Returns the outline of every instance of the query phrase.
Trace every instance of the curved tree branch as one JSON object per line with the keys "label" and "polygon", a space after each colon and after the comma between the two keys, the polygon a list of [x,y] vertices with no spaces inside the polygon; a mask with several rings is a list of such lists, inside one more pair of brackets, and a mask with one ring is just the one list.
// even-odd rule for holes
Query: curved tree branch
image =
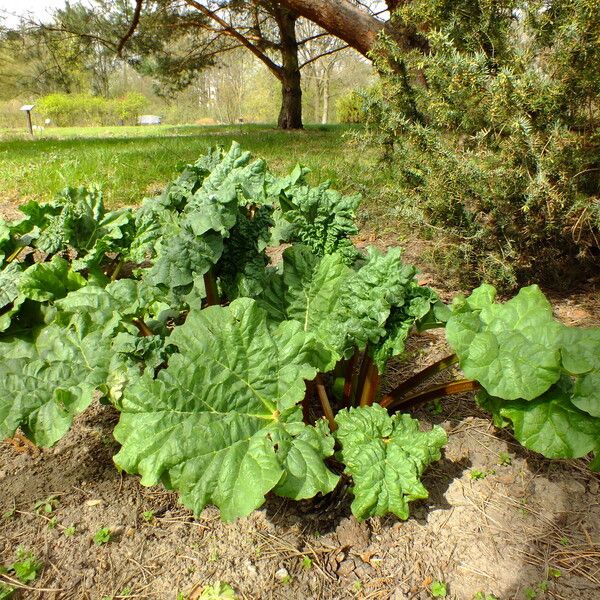
{"label": "curved tree branch", "polygon": [[299,68],[301,69],[310,64],[326,56],[334,54],[342,50],[349,48],[349,44],[343,44],[345,45],[324,52],[318,55],[312,57],[301,64]]}
{"label": "curved tree branch", "polygon": [[379,33],[385,27],[383,22],[346,0],[279,0],[278,4],[286,7],[311,20],[333,35],[341,39],[362,54],[366,56],[372,48]]}
{"label": "curved tree branch", "polygon": [[136,3],[131,24],[126,34],[122,37],[117,46],[117,54],[120,58],[122,55],[122,51],[128,40],[132,37],[136,30],[140,20],[141,11],[143,2],[143,0],[136,0]]}

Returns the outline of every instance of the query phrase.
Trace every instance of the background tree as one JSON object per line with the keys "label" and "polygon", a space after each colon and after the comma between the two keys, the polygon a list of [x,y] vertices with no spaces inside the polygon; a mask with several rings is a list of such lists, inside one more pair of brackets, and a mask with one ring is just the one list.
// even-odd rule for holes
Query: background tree
{"label": "background tree", "polygon": [[[278,127],[289,129],[302,128],[302,95],[299,50],[316,39],[327,35],[322,30],[305,38],[298,38],[296,30],[298,15],[289,9],[269,0],[236,0],[226,3],[210,1],[187,0],[183,3],[171,0],[137,1],[132,5],[128,0],[97,0],[92,6],[77,4],[56,12],[54,24],[42,27],[43,31],[70,36],[79,35],[85,48],[99,43],[111,53],[120,55],[142,73],[154,77],[160,84],[160,91],[167,97],[189,86],[201,70],[216,63],[218,57],[240,48],[245,49],[263,63],[280,84],[282,101],[278,121]],[[328,56],[346,46],[331,38],[324,53]],[[320,48],[314,44],[310,47],[316,51]],[[319,58],[312,54],[311,63]]]}

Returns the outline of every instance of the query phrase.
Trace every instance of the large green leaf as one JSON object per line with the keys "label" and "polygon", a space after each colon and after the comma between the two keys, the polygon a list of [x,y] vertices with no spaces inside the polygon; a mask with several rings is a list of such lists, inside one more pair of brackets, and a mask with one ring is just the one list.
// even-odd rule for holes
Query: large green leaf
{"label": "large green leaf", "polygon": [[34,264],[24,271],[19,282],[19,289],[22,295],[30,299],[40,302],[57,300],[64,297],[70,292],[87,285],[86,279],[69,268],[69,263],[60,256],[54,256],[50,262]]}
{"label": "large green leaf", "polygon": [[11,437],[19,426],[33,442],[41,446],[51,446],[63,436],[70,427],[73,417],[84,410],[92,400],[94,391],[106,380],[111,355],[109,341],[98,331],[82,336],[73,329],[66,329],[57,325],[52,325],[39,330],[30,344],[26,355],[21,358],[4,359],[0,364],[0,438]]}
{"label": "large green leaf", "polygon": [[600,328],[588,329],[566,327],[562,329],[561,342],[561,349],[562,363],[565,370],[576,377],[571,400],[575,406],[595,417],[600,417]]}
{"label": "large green leaf", "polygon": [[460,358],[460,364],[467,377],[479,381],[488,393],[507,399],[522,398],[530,401],[543,393],[561,377],[559,343],[561,327],[553,318],[550,304],[537,286],[522,288],[516,296],[504,304],[493,303],[495,293],[491,286],[483,286],[473,293],[475,297],[456,304],[454,313],[448,321],[446,331],[447,339]]}
{"label": "large green leaf", "polygon": [[573,392],[572,382],[565,376],[560,382],[554,385],[543,395],[532,401],[519,400],[507,401],[496,398],[489,397],[482,393],[479,400],[486,409],[491,410],[504,419],[508,419],[512,424],[516,439],[527,448],[540,453],[549,458],[576,458],[584,456],[589,452],[600,449],[600,418],[594,418],[575,407],[571,401]]}
{"label": "large green leaf", "polygon": [[274,320],[278,321],[293,319],[301,323],[305,331],[317,332],[331,316],[339,300],[342,285],[354,272],[348,267],[340,254],[335,254],[319,259],[307,246],[297,245],[285,250],[280,274],[272,278],[270,285],[259,300]]}
{"label": "large green leaf", "polygon": [[326,437],[324,428],[313,429],[304,425],[297,405],[305,394],[304,380],[313,378],[317,371],[313,365],[324,359],[315,357],[315,344],[296,322],[286,322],[273,329],[268,326],[266,315],[251,299],[238,299],[227,308],[215,307],[191,312],[185,324],[174,331],[170,339],[180,350],[169,359],[169,366],[154,380],[149,373],[125,392],[120,420],[114,435],[123,447],[115,457],[115,463],[126,471],[141,473],[143,485],[154,485],[160,481],[180,492],[183,503],[198,514],[209,502],[219,507],[225,520],[246,515],[262,503],[266,493],[275,488],[279,493],[297,498],[331,491],[337,480],[326,468],[322,460],[333,452],[333,442]]}
{"label": "large green leaf", "polygon": [[193,232],[187,229],[183,229],[180,234],[163,242],[159,251],[159,255],[146,277],[147,281],[153,285],[161,285],[168,288],[184,287],[193,284],[195,278],[204,274],[216,263],[223,250],[223,239],[220,234],[213,232],[208,233],[201,237],[196,236]]}
{"label": "large green leaf", "polygon": [[402,519],[407,519],[409,515],[408,502],[429,497],[420,479],[426,467],[432,462],[441,459],[441,449],[447,442],[446,432],[438,426],[427,432],[420,431],[418,422],[407,415],[391,415],[379,404],[368,407],[341,410],[336,417],[337,428],[335,435],[341,445],[340,458],[346,465],[346,472],[351,475],[354,483],[353,492],[352,512],[359,520],[392,512]]}
{"label": "large green leaf", "polygon": [[333,351],[335,361],[352,353],[355,348],[364,349],[368,343],[375,344],[386,334],[386,323],[393,307],[403,305],[412,284],[415,269],[402,264],[400,250],[393,250],[384,255],[374,250],[369,250],[368,257],[356,271],[347,266],[343,254],[338,252],[319,259],[307,246],[295,246],[285,251],[280,273],[272,277],[269,285],[258,300],[273,320],[293,319],[300,323],[305,331],[310,331]]}

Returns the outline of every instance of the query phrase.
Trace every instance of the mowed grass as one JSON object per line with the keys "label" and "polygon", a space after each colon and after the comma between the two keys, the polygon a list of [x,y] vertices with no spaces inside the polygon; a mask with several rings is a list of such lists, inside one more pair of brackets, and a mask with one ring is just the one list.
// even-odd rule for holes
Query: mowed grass
{"label": "mowed grass", "polygon": [[284,132],[267,125],[217,126],[161,126],[143,127],[51,128],[32,138],[4,132],[0,137],[0,201],[17,203],[31,199],[42,201],[50,199],[65,186],[101,184],[107,205],[113,207],[139,204],[144,197],[156,195],[186,163],[192,162],[214,145],[229,146],[234,139],[257,157],[266,159],[271,170],[279,175],[288,172],[299,162],[311,169],[311,183],[331,180],[336,188],[345,193],[362,193],[367,205],[374,207],[385,203],[385,184],[389,177],[378,165],[376,151],[360,149],[351,144],[346,135],[352,128],[345,126],[308,126],[305,131]]}

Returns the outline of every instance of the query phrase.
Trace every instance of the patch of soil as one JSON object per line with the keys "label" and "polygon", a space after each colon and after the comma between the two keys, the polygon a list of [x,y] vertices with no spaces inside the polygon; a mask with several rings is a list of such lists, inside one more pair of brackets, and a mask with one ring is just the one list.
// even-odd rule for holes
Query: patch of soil
{"label": "patch of soil", "polygon": [[[502,600],[520,599],[598,600],[600,593],[600,477],[588,471],[584,461],[549,461],[522,449],[507,432],[496,430],[468,394],[415,411],[425,427],[440,423],[450,435],[443,459],[428,470],[424,478],[431,497],[412,505],[411,518],[405,523],[391,516],[358,523],[350,513],[351,496],[344,484],[327,497],[297,503],[272,496],[251,517],[223,524],[216,509],[208,508],[196,519],[178,504],[176,495],[160,487],[144,488],[137,477],[119,474],[111,461],[118,448],[111,434],[118,417],[113,408],[96,404],[75,421],[73,429],[53,449],[39,450],[7,441],[0,445],[0,546],[0,564],[12,564],[18,547],[31,551],[45,564],[39,578],[20,588],[15,598],[31,600],[93,600],[124,598],[175,600],[179,591],[187,598],[197,598],[203,586],[219,580],[231,583],[240,599],[366,599],[423,600],[431,598],[430,585],[435,579],[447,583],[448,599],[472,600],[479,591]],[[408,350],[412,360],[392,366],[386,388],[449,352],[441,334],[431,331],[414,337]],[[554,299],[555,313],[565,322],[582,326],[600,325],[597,283],[565,300]],[[95,544],[93,535],[103,527],[110,528],[110,542]],[[35,509],[36,502],[55,496],[51,512]],[[7,575],[0,574],[0,580],[10,584]]]}
{"label": "patch of soil", "polygon": [[7,221],[12,221],[20,219],[24,216],[22,212],[18,209],[19,205],[24,203],[25,199],[20,198],[16,193],[15,196],[11,198],[10,195],[7,199],[6,195],[0,202],[0,218],[4,219]]}

